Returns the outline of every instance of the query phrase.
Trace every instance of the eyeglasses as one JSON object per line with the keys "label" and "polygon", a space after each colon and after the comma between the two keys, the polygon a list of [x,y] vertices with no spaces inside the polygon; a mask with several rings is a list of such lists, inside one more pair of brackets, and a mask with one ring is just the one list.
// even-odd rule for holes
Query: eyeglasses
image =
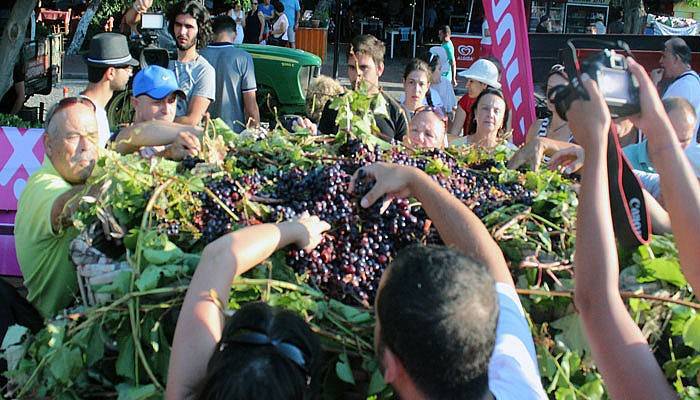
{"label": "eyeglasses", "polygon": [[96,107],[94,103],[88,98],[83,96],[76,96],[72,97],[67,97],[60,100],[54,107],[49,110],[45,119],[47,124],[57,112],[72,105],[78,104],[89,105],[93,112],[96,112]]}
{"label": "eyeglasses", "polygon": [[414,113],[414,117],[420,113],[425,112],[433,112],[439,118],[444,121],[447,120],[447,117],[442,109],[438,107],[425,106],[421,106],[423,107],[419,107]]}

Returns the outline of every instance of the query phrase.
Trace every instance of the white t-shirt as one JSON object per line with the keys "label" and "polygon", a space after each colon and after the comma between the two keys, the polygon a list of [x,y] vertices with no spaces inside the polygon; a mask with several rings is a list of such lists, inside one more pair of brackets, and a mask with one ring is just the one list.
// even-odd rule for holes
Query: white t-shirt
{"label": "white t-shirt", "polygon": [[541,382],[534,344],[528,324],[517,293],[513,287],[503,283],[496,283],[499,306],[499,315],[497,324],[496,343],[489,364],[488,372],[489,376],[489,389],[496,399],[501,400],[515,399],[519,400],[536,399],[546,400],[547,396]]}
{"label": "white t-shirt", "polygon": [[486,19],[484,19],[482,25],[482,35],[481,44],[484,45],[492,45],[490,30]]}
{"label": "white t-shirt", "polygon": [[685,152],[693,168],[696,177],[700,178],[700,144],[696,143],[692,143],[686,147]]}
{"label": "white t-shirt", "polygon": [[[431,86],[430,89],[430,94],[433,108],[440,108],[446,112],[444,105],[439,92],[435,88]],[[401,93],[399,97],[399,103],[403,105],[405,101],[405,93]],[[422,102],[422,106],[428,106],[427,96],[426,98],[425,96]]]}
{"label": "white t-shirt", "polygon": [[697,132],[700,125],[700,78],[695,71],[688,71],[683,74],[672,83],[668,87],[663,96],[663,99],[674,97],[684,98],[689,101],[696,111],[696,121],[695,132]]}
{"label": "white t-shirt", "polygon": [[284,32],[281,36],[277,36],[275,35],[276,38],[284,40],[288,40],[288,35],[287,33],[289,25],[288,19],[286,15],[282,13],[278,18],[273,25],[273,31],[279,31],[283,26]]}
{"label": "white t-shirt", "polygon": [[445,49],[441,46],[434,46],[429,49],[429,53],[432,55],[437,56],[440,62],[440,70],[442,75],[451,73],[451,66],[448,59],[448,55]]}
{"label": "white t-shirt", "polygon": [[230,9],[227,15],[231,17],[235,21],[236,25],[236,37],[233,44],[239,44],[243,43],[244,35],[244,30],[243,23],[245,20],[245,14],[242,9],[237,12],[233,9]]}
{"label": "white t-shirt", "polygon": [[109,122],[107,116],[106,110],[93,100],[87,96],[81,95],[83,97],[91,101],[95,107],[96,111],[97,124],[98,128],[98,143],[100,148],[105,148],[111,137]]}

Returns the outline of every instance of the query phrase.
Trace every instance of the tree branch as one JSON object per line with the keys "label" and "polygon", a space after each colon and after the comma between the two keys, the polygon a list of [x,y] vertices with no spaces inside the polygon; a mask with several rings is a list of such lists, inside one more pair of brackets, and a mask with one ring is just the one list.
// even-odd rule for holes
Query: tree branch
{"label": "tree branch", "polygon": [[3,29],[0,41],[0,60],[4,60],[0,66],[0,97],[2,97],[12,85],[12,77],[14,66],[20,54],[20,50],[23,45],[27,27],[33,10],[37,3],[37,0],[24,0],[22,1],[17,1],[11,12],[9,19]]}

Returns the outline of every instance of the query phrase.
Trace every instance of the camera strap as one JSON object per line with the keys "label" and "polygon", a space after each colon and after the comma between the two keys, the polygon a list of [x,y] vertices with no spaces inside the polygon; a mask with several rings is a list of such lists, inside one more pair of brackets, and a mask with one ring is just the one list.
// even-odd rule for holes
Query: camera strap
{"label": "camera strap", "polygon": [[651,225],[645,202],[642,186],[639,180],[633,171],[621,148],[618,137],[617,130],[614,124],[610,126],[607,154],[610,202],[614,231],[621,247],[628,249],[634,249],[641,245],[649,243],[651,236]]}

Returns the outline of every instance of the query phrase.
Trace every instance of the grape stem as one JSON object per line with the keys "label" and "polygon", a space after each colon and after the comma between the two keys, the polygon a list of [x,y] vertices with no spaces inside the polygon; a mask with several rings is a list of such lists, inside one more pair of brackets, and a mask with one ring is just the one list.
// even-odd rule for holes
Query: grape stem
{"label": "grape stem", "polygon": [[[658,296],[626,291],[622,291],[620,294],[622,298],[634,298],[662,302],[671,303],[681,305],[698,310],[700,310],[700,303],[699,303],[662,296]],[[544,296],[574,298],[574,290],[562,291],[552,291],[532,289],[528,289],[516,288],[516,292],[521,295],[532,296]]]}

